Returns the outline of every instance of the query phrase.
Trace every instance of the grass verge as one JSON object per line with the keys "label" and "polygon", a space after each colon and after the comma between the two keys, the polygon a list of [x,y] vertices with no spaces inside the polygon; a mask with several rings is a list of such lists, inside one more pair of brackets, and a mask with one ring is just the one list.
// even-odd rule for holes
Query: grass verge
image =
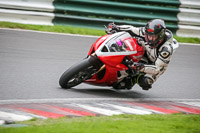
{"label": "grass verge", "polygon": [[40,31],[54,32],[61,33],[79,34],[84,35],[91,35],[100,36],[105,35],[105,31],[101,30],[90,29],[84,28],[75,27],[67,26],[57,25],[51,26],[43,25],[39,25],[23,24],[16,23],[4,22],[0,22],[0,27],[3,28],[7,28],[20,29],[24,29]]}
{"label": "grass verge", "polygon": [[[26,29],[40,31],[54,32],[61,33],[69,33],[74,34],[89,35],[100,36],[105,35],[105,31],[104,30],[100,30],[84,28],[76,27],[66,26],[56,25],[52,26],[38,25],[22,24],[16,23],[4,22],[0,22],[0,27],[3,28],[9,28],[22,29]],[[200,44],[200,38],[192,38],[180,37],[174,36],[174,37],[178,42],[187,43],[195,43]]]}
{"label": "grass verge", "polygon": [[111,116],[89,117],[82,117],[64,118],[54,119],[40,120],[36,119],[31,121],[21,122],[19,123],[27,124],[27,127],[0,127],[0,132],[5,133],[61,133],[134,133],[172,133],[200,133],[200,127],[199,125],[200,121],[200,115],[186,114],[179,114],[161,115],[157,114],[149,115],[129,115],[124,115]]}

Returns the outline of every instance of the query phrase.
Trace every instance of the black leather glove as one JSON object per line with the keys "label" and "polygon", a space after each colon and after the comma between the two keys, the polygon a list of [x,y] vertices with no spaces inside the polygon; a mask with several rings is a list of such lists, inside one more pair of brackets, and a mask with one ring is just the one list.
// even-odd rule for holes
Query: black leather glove
{"label": "black leather glove", "polygon": [[138,63],[134,62],[133,67],[133,69],[137,70],[138,71],[139,71],[144,68],[144,64],[142,63]]}
{"label": "black leather glove", "polygon": [[113,23],[115,22],[110,23],[108,24],[108,28],[106,28],[105,32],[108,34],[112,34],[118,32],[119,31],[119,27],[118,26]]}

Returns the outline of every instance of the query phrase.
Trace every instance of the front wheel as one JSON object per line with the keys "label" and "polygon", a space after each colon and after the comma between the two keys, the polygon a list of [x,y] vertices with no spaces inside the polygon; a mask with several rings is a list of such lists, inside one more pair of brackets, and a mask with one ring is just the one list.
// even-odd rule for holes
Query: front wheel
{"label": "front wheel", "polygon": [[89,62],[90,58],[91,57],[87,58],[78,63],[71,67],[63,73],[63,74],[60,78],[59,83],[62,88],[68,89],[72,87],[76,86],[88,79],[92,77],[97,71],[94,66]]}

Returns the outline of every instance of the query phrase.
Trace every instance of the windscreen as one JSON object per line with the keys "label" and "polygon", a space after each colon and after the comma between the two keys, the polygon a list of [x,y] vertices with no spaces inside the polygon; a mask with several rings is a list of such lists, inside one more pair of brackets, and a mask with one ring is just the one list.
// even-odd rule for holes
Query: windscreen
{"label": "windscreen", "polygon": [[125,33],[125,32],[121,34],[120,34],[116,36],[115,36],[108,41],[102,49],[102,52],[128,52],[133,49],[129,41],[130,38],[131,40],[131,37],[129,33]]}

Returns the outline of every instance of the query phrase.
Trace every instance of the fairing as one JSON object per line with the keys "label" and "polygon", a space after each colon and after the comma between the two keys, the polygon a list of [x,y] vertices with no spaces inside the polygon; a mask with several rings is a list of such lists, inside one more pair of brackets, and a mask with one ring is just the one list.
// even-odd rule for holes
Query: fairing
{"label": "fairing", "polygon": [[132,38],[130,34],[126,32],[120,32],[110,35],[106,35],[102,37],[99,38],[92,46],[88,55],[95,53],[98,57],[105,65],[105,70],[106,68],[104,75],[102,79],[98,79],[98,77],[99,76],[95,75],[90,79],[85,82],[95,85],[107,85],[109,86],[118,81],[117,73],[118,71],[122,71],[127,69],[127,67],[121,63],[125,56],[130,56],[133,60],[134,61],[138,62],[142,57],[144,53],[144,51],[143,47],[138,45],[135,38]]}

